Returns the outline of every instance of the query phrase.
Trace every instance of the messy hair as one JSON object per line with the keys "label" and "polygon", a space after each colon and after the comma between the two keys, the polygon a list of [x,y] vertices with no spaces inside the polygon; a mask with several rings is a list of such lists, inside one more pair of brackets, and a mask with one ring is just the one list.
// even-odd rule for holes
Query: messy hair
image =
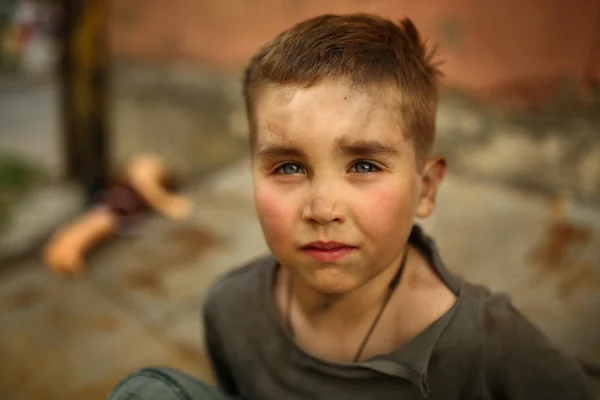
{"label": "messy hair", "polygon": [[372,86],[391,86],[395,89],[402,131],[406,138],[412,141],[418,160],[422,162],[430,152],[435,139],[435,116],[438,96],[437,79],[441,74],[436,65],[431,62],[434,52],[427,53],[425,44],[411,20],[406,18],[396,23],[374,15],[360,13],[348,15],[324,15],[305,20],[278,35],[256,52],[245,69],[243,84],[243,92],[250,129],[251,146],[256,141],[256,122],[254,107],[261,90],[268,86],[289,85],[307,88],[326,80],[347,80],[354,86],[365,88]]}

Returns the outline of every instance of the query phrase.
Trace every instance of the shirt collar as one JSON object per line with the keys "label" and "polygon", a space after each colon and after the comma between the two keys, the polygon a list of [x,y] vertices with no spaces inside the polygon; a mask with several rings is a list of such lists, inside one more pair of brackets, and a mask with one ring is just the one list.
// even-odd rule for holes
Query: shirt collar
{"label": "shirt collar", "polygon": [[426,329],[395,351],[360,363],[363,366],[388,375],[401,377],[407,379],[420,389],[423,397],[427,397],[429,393],[429,385],[427,374],[431,357],[440,337],[454,316],[462,301],[461,290],[461,281],[454,276],[445,268],[434,240],[424,233],[420,226],[415,225],[410,235],[409,242],[413,245],[426,257],[433,269],[447,286],[456,294],[457,300],[450,310],[430,325]]}

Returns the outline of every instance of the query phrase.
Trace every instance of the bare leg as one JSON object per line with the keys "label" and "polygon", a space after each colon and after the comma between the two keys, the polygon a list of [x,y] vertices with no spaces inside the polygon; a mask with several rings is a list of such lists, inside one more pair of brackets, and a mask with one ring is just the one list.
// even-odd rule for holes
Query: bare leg
{"label": "bare leg", "polygon": [[128,180],[135,189],[150,205],[154,209],[170,218],[181,220],[187,218],[191,212],[192,204],[189,200],[182,196],[171,193],[166,190],[162,183],[167,173],[165,166],[158,156],[152,155],[143,155],[135,158],[128,166],[126,171]]}
{"label": "bare leg", "polygon": [[147,204],[154,209],[171,218],[180,220],[189,216],[191,209],[191,202],[184,197],[170,193],[163,186],[163,182],[166,176],[166,169],[159,157],[152,155],[143,155],[135,158],[128,166],[126,172],[127,182],[123,185],[115,185],[108,190],[101,202],[101,206],[88,212],[78,219],[59,230],[54,236],[44,250],[43,256],[44,260],[54,271],[61,273],[82,274],[84,266],[84,259],[87,252],[108,237],[115,234],[123,227],[134,223],[139,214],[145,212]]}
{"label": "bare leg", "polygon": [[56,272],[62,274],[81,274],[83,271],[85,254],[100,242],[115,233],[117,229],[117,221],[115,216],[108,208],[100,207],[92,210],[73,222],[62,228],[57,232],[50,242],[44,249],[43,254],[43,258],[47,265]]}

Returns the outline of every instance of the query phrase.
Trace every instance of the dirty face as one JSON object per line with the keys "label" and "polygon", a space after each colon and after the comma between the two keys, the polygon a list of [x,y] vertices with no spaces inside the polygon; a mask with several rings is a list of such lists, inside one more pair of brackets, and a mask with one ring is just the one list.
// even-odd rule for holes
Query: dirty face
{"label": "dirty face", "polygon": [[[306,286],[321,294],[341,294],[354,290],[388,268],[397,266],[401,260],[406,242],[416,216],[425,217],[433,210],[433,197],[429,195],[431,173],[418,171],[413,147],[401,132],[398,119],[382,99],[364,90],[352,89],[344,82],[325,82],[310,88],[272,87],[264,89],[256,105],[256,140],[252,163],[256,209],[268,245],[281,264]],[[442,177],[439,166],[433,169],[430,164],[424,169],[437,171],[435,189]]]}

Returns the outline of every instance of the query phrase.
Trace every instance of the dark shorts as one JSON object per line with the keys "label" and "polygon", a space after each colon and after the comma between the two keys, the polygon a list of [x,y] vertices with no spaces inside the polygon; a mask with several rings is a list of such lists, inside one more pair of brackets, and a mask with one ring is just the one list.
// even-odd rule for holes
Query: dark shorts
{"label": "dark shorts", "polygon": [[218,389],[210,386],[184,373],[168,368],[144,368],[133,373],[120,381],[109,396],[108,400],[236,400],[228,396]]}
{"label": "dark shorts", "polygon": [[127,235],[134,233],[142,220],[146,216],[150,209],[149,205],[133,186],[124,182],[115,182],[106,190],[97,196],[97,206],[108,209],[116,218],[117,224],[118,234]]}

